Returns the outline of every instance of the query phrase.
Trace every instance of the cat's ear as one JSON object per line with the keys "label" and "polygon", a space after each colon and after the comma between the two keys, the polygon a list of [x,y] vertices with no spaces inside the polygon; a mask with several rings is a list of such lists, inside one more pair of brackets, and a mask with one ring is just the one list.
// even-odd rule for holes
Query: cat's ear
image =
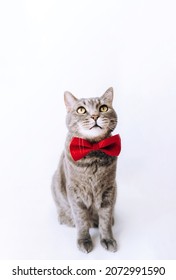
{"label": "cat's ear", "polygon": [[78,99],[69,92],[67,91],[65,92],[64,93],[64,99],[66,107],[68,112],[71,111],[71,110],[76,102],[77,100]]}
{"label": "cat's ear", "polygon": [[105,93],[101,96],[101,99],[106,103],[112,105],[113,99],[113,88],[111,87],[107,89]]}

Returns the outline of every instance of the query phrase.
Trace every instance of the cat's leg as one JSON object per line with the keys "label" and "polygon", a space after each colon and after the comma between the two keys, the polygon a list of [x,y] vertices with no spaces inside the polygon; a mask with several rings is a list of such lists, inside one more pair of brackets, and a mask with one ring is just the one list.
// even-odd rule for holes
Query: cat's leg
{"label": "cat's leg", "polygon": [[93,250],[93,245],[90,234],[89,233],[90,224],[89,219],[89,215],[88,210],[85,205],[81,202],[82,203],[78,203],[74,204],[73,208],[74,218],[76,224],[77,234],[77,242],[78,248],[83,252],[88,253]]}
{"label": "cat's leg", "polygon": [[99,210],[99,223],[100,239],[101,245],[106,249],[110,251],[115,252],[117,251],[117,245],[116,241],[113,236],[112,229],[112,207],[110,206],[108,207],[101,207]]}
{"label": "cat's leg", "polygon": [[102,246],[106,249],[110,251],[115,252],[117,251],[117,245],[116,241],[113,236],[112,229],[112,225],[114,221],[113,214],[113,210],[115,201],[116,193],[116,189],[113,185],[112,187],[108,187],[106,191],[104,192],[102,196],[102,200],[100,208],[98,209],[99,221],[100,241]]}

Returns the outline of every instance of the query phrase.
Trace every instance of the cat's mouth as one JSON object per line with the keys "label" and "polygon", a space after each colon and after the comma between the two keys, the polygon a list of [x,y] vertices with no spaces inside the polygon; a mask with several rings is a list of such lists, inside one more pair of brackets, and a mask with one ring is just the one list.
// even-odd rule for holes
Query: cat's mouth
{"label": "cat's mouth", "polygon": [[90,130],[94,128],[98,128],[102,129],[102,127],[97,124],[94,124],[90,129]]}

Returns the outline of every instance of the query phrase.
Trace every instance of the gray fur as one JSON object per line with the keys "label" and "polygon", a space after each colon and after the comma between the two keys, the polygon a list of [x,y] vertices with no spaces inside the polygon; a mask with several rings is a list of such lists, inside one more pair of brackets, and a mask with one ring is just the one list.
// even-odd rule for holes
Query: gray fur
{"label": "gray fur", "polygon": [[[68,111],[66,121],[68,129],[68,135],[65,144],[65,148],[61,156],[59,165],[53,177],[52,188],[53,196],[57,207],[59,220],[61,224],[66,224],[70,226],[76,226],[77,232],[77,243],[80,250],[87,253],[91,251],[93,247],[92,241],[89,232],[90,227],[98,226],[100,234],[100,242],[105,249],[115,252],[117,249],[117,245],[112,233],[113,213],[116,197],[116,169],[117,157],[112,157],[107,155],[100,151],[95,151],[90,153],[85,157],[75,162],[70,155],[69,146],[72,137],[80,137],[88,140],[92,142],[97,142],[110,136],[112,131],[115,129],[117,122],[117,116],[112,106],[113,94],[113,89],[109,88],[101,98],[76,99],[70,92],[65,92],[64,98],[67,110]],[[86,114],[78,114],[76,110],[82,105],[86,110]],[[100,105],[108,105],[108,112],[99,112]],[[96,123],[102,127],[92,127]]]}

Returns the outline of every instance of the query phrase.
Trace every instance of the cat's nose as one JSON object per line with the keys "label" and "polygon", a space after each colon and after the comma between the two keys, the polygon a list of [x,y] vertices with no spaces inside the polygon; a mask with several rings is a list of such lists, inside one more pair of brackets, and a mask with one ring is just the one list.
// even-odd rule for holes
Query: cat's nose
{"label": "cat's nose", "polygon": [[90,117],[96,121],[99,117],[99,115],[97,115],[93,114],[94,115],[90,115],[92,116]]}

